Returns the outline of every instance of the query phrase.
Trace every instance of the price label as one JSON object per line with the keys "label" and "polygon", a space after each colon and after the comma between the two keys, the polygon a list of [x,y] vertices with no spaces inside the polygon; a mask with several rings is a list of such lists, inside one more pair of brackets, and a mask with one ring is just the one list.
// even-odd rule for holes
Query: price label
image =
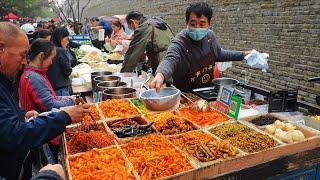
{"label": "price label", "polygon": [[231,99],[231,104],[230,102],[229,108],[228,115],[233,118],[237,120],[239,115],[241,104],[241,98],[239,96],[235,95],[233,95]]}
{"label": "price label", "polygon": [[229,106],[231,102],[231,97],[232,99],[234,89],[228,87],[222,86],[219,91],[218,101],[219,101],[223,103],[227,106]]}

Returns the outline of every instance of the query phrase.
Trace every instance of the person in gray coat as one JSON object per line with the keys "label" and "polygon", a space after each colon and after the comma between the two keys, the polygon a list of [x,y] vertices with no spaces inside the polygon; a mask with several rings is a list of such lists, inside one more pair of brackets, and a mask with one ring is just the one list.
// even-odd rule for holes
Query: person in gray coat
{"label": "person in gray coat", "polygon": [[213,73],[215,62],[240,61],[244,59],[245,55],[249,54],[249,51],[230,51],[222,49],[222,48],[214,32],[209,29],[210,22],[212,17],[212,8],[207,4],[203,2],[199,2],[190,5],[186,11],[186,22],[187,28],[182,30],[181,32],[176,35],[168,49],[165,58],[160,63],[157,69],[155,79],[150,83],[150,87],[159,90],[165,81],[168,84],[174,84],[177,88],[188,91],[195,88],[199,88],[209,86],[213,78]]}

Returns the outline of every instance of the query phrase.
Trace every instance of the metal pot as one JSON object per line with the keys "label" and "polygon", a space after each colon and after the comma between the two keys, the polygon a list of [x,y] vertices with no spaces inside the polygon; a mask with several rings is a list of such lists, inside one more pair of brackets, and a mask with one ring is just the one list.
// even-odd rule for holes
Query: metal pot
{"label": "metal pot", "polygon": [[117,87],[121,79],[120,77],[111,75],[106,75],[108,76],[98,76],[94,78],[94,81],[96,85],[94,88],[96,90],[97,90],[96,87],[97,89],[97,84],[100,83],[105,82],[105,85],[108,85],[110,87]]}
{"label": "metal pot", "polygon": [[122,87],[117,87],[113,88],[107,89],[103,91],[102,100],[111,99],[117,99],[132,98],[136,97],[136,90],[132,88]]}
{"label": "metal pot", "polygon": [[133,77],[137,77],[137,73],[125,72],[127,73],[119,73],[115,75],[118,75],[120,77],[130,78]]}
{"label": "metal pot", "polygon": [[[99,83],[96,85],[97,91],[103,91],[107,89],[114,88],[115,88],[115,86],[110,86],[110,83],[108,82],[103,82]],[[117,86],[116,87],[126,87],[127,85],[127,83],[123,82],[119,82]]]}
{"label": "metal pot", "polygon": [[92,71],[91,76],[92,90],[94,91],[95,86],[96,88],[96,82],[95,84],[94,78],[98,76],[109,75],[113,74],[111,73],[113,72],[105,71],[96,71],[98,72],[93,72]]}
{"label": "metal pot", "polygon": [[239,82],[238,80],[231,78],[217,78],[213,80],[212,79],[212,84],[214,85],[217,90],[219,90],[221,86],[235,87]]}

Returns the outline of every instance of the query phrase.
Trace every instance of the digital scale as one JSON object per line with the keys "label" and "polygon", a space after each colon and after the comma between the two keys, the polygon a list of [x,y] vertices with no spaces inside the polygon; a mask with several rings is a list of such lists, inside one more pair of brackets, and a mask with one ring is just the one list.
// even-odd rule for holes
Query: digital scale
{"label": "digital scale", "polygon": [[198,96],[205,100],[210,101],[216,101],[218,96],[218,91],[220,91],[214,88],[216,87],[211,86],[209,87],[202,88],[192,89],[192,93],[193,93]]}

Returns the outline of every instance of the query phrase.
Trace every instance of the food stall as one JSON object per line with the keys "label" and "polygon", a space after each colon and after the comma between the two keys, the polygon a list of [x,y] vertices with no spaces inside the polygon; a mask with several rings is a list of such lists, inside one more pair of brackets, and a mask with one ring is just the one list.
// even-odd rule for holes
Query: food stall
{"label": "food stall", "polygon": [[[111,99],[91,104],[91,112],[85,116],[81,124],[73,124],[68,126],[63,136],[63,160],[69,179],[107,178],[132,179],[198,179],[219,178],[223,179],[278,178],[296,178],[309,177],[313,179],[319,177],[320,147],[320,132],[314,126],[310,127],[292,120],[291,116],[281,113],[269,113],[256,110],[257,114],[246,114],[238,119],[233,118],[219,109],[214,101],[203,105],[200,97],[194,94],[179,92],[178,101],[167,108],[155,111],[143,95],[139,93],[142,98]],[[249,110],[254,108],[242,104],[240,111]],[[320,122],[315,117],[311,117],[318,125]],[[263,94],[267,92],[260,89],[259,92]]]}
{"label": "food stall", "polygon": [[[69,179],[198,179],[227,179],[306,178],[315,179],[320,177],[320,109],[315,106],[294,99],[296,93],[291,91],[271,92],[253,86],[241,84],[229,94],[231,102],[235,102],[234,108],[230,102],[227,107],[220,104],[226,102],[222,90],[225,84],[219,84],[220,88],[214,87],[196,89],[191,92],[181,92],[173,87],[165,87],[158,94],[153,90],[143,90],[149,79],[146,75],[138,76],[133,73],[120,73],[122,57],[117,54],[105,54],[89,46],[84,46],[78,54],[82,63],[74,68],[72,79],[74,93],[84,93],[87,102],[92,102],[89,113],[84,116],[82,123],[68,125],[63,135],[63,144],[62,161]],[[301,108],[309,111],[313,116],[306,116],[299,112]],[[255,94],[269,98],[263,100],[254,98]],[[239,84],[236,80],[227,80],[233,83]],[[281,96],[281,107],[277,102]],[[133,89],[129,96],[127,89]],[[212,84],[217,85],[218,79]],[[93,97],[98,94],[98,98]]]}

